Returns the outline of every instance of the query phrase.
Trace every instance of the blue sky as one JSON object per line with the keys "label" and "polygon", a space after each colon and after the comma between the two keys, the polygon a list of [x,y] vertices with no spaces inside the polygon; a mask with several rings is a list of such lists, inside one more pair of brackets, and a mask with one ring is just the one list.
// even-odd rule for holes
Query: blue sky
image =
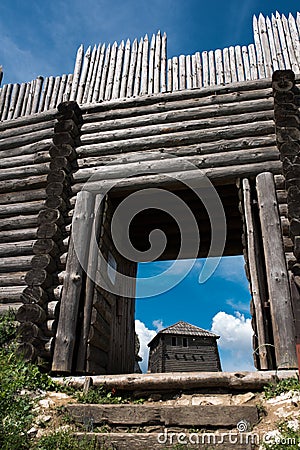
{"label": "blue sky", "polygon": [[[72,72],[77,49],[82,42],[85,46],[141,37],[146,34],[150,35],[160,30],[168,35],[168,57],[240,44],[245,45],[253,42],[252,27],[252,16],[261,12],[268,16],[277,10],[283,14],[294,13],[300,9],[299,0],[250,0],[214,1],[206,2],[199,0],[126,0],[53,0],[48,2],[37,0],[2,0],[0,4],[0,63],[3,67],[5,83],[30,81],[38,76],[54,76]],[[161,327],[170,325],[179,320],[185,320],[199,326],[222,334],[219,344],[222,358],[223,370],[252,369],[251,354],[251,330],[249,310],[249,291],[243,268],[244,261],[241,257],[223,259],[214,276],[203,285],[198,284],[198,275],[202,264],[199,260],[193,270],[178,286],[165,294],[151,299],[138,300],[136,309],[137,327],[142,342],[143,368],[146,367],[146,344]],[[166,267],[161,263],[140,265],[138,275],[148,277]],[[137,288],[138,294],[142,288],[139,282]],[[182,271],[185,264],[183,260]]]}
{"label": "blue sky", "polygon": [[82,43],[86,46],[117,40],[140,37],[146,33],[151,34],[160,30],[166,32],[168,37],[168,56],[193,53],[199,51],[225,47],[229,45],[253,43],[252,32],[252,15],[260,13],[269,14],[278,10],[283,13],[296,13],[299,1],[293,0],[286,1],[280,0],[238,0],[226,1],[216,0],[209,2],[198,0],[138,0],[83,0],[53,0],[48,2],[37,0],[2,0],[0,4],[0,63],[4,70],[4,83],[29,81],[37,76],[61,75],[72,71],[77,48]]}

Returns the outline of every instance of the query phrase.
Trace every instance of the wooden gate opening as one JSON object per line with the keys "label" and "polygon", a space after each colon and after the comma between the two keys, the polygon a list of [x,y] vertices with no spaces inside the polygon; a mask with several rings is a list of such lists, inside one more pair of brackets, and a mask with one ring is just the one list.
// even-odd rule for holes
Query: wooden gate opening
{"label": "wooden gate opening", "polygon": [[[223,252],[209,253],[212,233],[210,219],[203,202],[193,191],[179,185],[169,187],[169,191],[175,194],[192,213],[196,221],[201,239],[195,256],[195,242],[191,239],[180,254],[180,259],[203,258],[210,256],[231,256],[244,254],[247,276],[251,283],[252,298],[250,308],[252,318],[254,359],[255,367],[260,370],[294,367],[293,331],[278,325],[287,321],[283,309],[289,311],[288,304],[281,301],[282,295],[288,300],[286,268],[273,174],[267,172],[259,174],[255,179],[243,179],[234,184],[229,182],[215,187],[224,209],[227,227],[226,241]],[[98,245],[91,245],[85,250],[86,225],[74,237],[81,242],[81,250],[87,254],[88,265],[93,265],[95,272],[94,282],[83,274],[80,288],[75,288],[80,294],[79,310],[73,312],[75,328],[69,319],[67,324],[65,318],[70,312],[69,291],[64,288],[61,304],[65,311],[61,312],[55,346],[53,370],[77,373],[106,374],[133,373],[135,364],[135,299],[137,264],[148,260],[144,256],[134,260],[118,251],[115,245],[112,226],[117,208],[133,191],[139,191],[140,187],[133,185],[133,189],[122,191],[114,190],[99,204],[100,193],[95,196],[92,192],[83,192],[77,199],[73,220],[74,227],[77,215],[82,217],[82,199],[91,200],[90,211],[96,215]],[[166,246],[155,261],[178,260],[181,243],[181,226],[166,211],[153,205],[149,208],[146,201],[130,220],[127,234],[133,247],[141,252],[147,251],[151,245],[149,237],[152,230],[161,230],[166,238]],[[273,269],[277,264],[283,276],[282,285],[277,285],[278,277]],[[67,273],[73,275],[72,258],[67,259]],[[213,224],[214,232],[223,226],[222,221]],[[101,281],[105,277],[113,289],[106,288]],[[95,247],[99,247],[104,259],[98,259]],[[120,220],[118,229],[126,228],[126,224]],[[284,337],[286,332],[291,335],[288,342]],[[189,222],[183,225],[189,231]],[[288,316],[288,324],[293,320]]]}
{"label": "wooden gate opening", "polygon": [[[96,287],[98,298],[96,302],[97,310],[94,314],[93,329],[94,348],[91,347],[91,355],[88,362],[89,370],[93,368],[99,372],[100,368],[95,367],[95,359],[92,360],[92,354],[100,354],[96,347],[100,347],[103,333],[109,341],[109,345],[106,368],[106,373],[123,373],[134,372],[134,355],[135,283],[135,279],[128,286],[128,298],[122,297],[108,292],[104,289]],[[166,248],[156,261],[174,260],[178,258],[181,242],[180,226],[189,227],[189,222],[178,224],[170,214],[160,209],[148,208],[145,204],[145,209],[137,213],[130,222],[129,237],[134,248],[142,252],[146,252],[150,248],[149,237],[151,231],[158,229],[166,235]],[[238,189],[234,183],[215,187],[221,200],[225,212],[227,228],[227,236],[224,252],[224,256],[241,255],[243,251],[242,236],[242,217],[239,207]],[[116,209],[127,196],[115,194],[106,199],[106,211],[104,216],[103,231],[100,240],[100,248],[108,263],[109,271],[113,274],[113,270],[125,274],[132,274],[135,278],[137,269],[137,263],[129,261],[118,253],[113,243],[111,232],[110,223]],[[211,242],[211,222],[205,207],[195,192],[185,187],[184,189],[171,190],[189,208],[196,220],[200,236],[200,244],[197,254],[197,258],[207,258]],[[107,325],[107,313],[103,324],[103,306],[107,307],[107,303],[114,305],[112,309],[113,313],[109,329]],[[182,260],[192,258],[195,245],[191,240],[181,255]],[[216,223],[213,224],[215,231],[223,225]],[[215,253],[213,256],[223,256]]]}
{"label": "wooden gate opening", "polygon": [[[231,371],[254,370],[254,364],[252,340],[253,331],[251,325],[250,301],[251,296],[244,266],[245,262],[243,255],[222,257],[217,268],[210,278],[203,284],[199,284],[199,276],[204,265],[206,259],[188,260],[182,260],[169,275],[164,273],[173,265],[174,261],[163,261],[138,264],[136,306],[136,332],[139,338],[139,350],[136,354],[136,359],[143,373],[153,370],[148,364],[149,358],[149,342],[154,338],[155,334],[179,322],[184,322],[211,332],[220,337],[217,342],[222,371]],[[186,349],[183,336],[175,348],[165,349],[166,357],[155,351],[155,358],[161,358],[160,366],[165,372],[168,366],[175,367],[177,371],[199,371],[212,370],[206,367],[211,361],[210,357],[204,352],[201,356],[193,352],[194,346],[198,344],[192,340]],[[162,273],[159,283],[162,293],[149,297],[149,291],[148,286],[143,284],[143,278],[150,279]],[[195,264],[188,273],[191,263]],[[170,281],[173,287],[168,290]],[[167,364],[162,364],[165,359]]]}

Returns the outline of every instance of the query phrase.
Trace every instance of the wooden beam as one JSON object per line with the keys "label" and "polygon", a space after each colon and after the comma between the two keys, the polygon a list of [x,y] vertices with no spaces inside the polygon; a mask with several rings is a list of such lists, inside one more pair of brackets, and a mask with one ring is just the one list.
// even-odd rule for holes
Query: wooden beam
{"label": "wooden beam", "polygon": [[62,294],[57,332],[53,359],[52,370],[56,372],[71,372],[73,361],[73,353],[75,344],[78,310],[81,291],[83,271],[81,263],[87,264],[88,245],[90,238],[94,208],[94,197],[91,193],[82,191],[78,194],[72,223],[72,232],[69,247],[66,268],[66,275]]}
{"label": "wooden beam", "polygon": [[292,368],[297,367],[297,360],[295,348],[295,334],[293,317],[291,305],[291,296],[287,270],[282,239],[276,194],[273,174],[269,172],[260,173],[256,178],[256,184],[264,250],[266,265],[266,273],[269,292],[275,351],[277,369]]}
{"label": "wooden beam", "polygon": [[268,366],[266,340],[262,304],[264,300],[261,297],[261,281],[259,275],[259,263],[262,262],[257,260],[257,239],[253,216],[251,197],[250,184],[248,179],[244,179],[242,183],[243,189],[243,198],[245,221],[246,226],[247,248],[248,259],[250,274],[250,281],[252,290],[252,294],[255,310],[258,339],[258,351],[260,363],[260,369],[265,370],[269,368]]}
{"label": "wooden beam", "polygon": [[91,320],[92,306],[94,295],[94,291],[95,287],[94,282],[96,270],[97,269],[98,253],[99,249],[94,243],[98,241],[103,214],[103,195],[96,195],[94,209],[94,218],[91,233],[92,238],[90,242],[88,261],[88,272],[91,276],[87,276],[86,280],[85,289],[83,311],[83,322],[80,337],[77,357],[76,372],[84,372],[85,366],[86,352]]}

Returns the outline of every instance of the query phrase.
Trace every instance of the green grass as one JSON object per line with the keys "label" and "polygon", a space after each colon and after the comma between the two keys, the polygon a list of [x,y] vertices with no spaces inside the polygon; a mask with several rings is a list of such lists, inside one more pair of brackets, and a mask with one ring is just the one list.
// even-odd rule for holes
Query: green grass
{"label": "green grass", "polygon": [[281,380],[276,383],[271,383],[264,387],[264,395],[266,399],[270,399],[288,391],[300,391],[300,384],[298,379],[296,378],[291,377],[284,380]]}
{"label": "green grass", "polygon": [[300,430],[295,430],[291,427],[287,421],[283,421],[276,425],[280,434],[273,442],[267,443],[263,443],[264,448],[270,450],[299,450],[300,440]]}
{"label": "green grass", "polygon": [[139,404],[143,404],[145,400],[144,398],[137,399],[133,399],[129,396],[124,394],[118,395],[116,389],[108,389],[104,385],[100,386],[92,386],[85,394],[81,392],[76,392],[75,395],[76,400],[80,403],[103,404],[126,404],[130,403]]}

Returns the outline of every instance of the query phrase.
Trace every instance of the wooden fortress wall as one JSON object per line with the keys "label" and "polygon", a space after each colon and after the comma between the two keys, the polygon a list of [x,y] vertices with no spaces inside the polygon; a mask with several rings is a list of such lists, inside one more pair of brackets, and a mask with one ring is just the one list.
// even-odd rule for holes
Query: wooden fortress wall
{"label": "wooden fortress wall", "polygon": [[[0,159],[0,309],[5,310],[12,306],[20,306],[17,316],[21,324],[21,348],[30,359],[40,357],[51,361],[58,320],[62,287],[66,278],[65,267],[68,253],[70,227],[77,194],[95,171],[101,171],[102,183],[108,187],[119,180],[119,188],[125,195],[132,187],[167,186],[168,178],[164,173],[182,173],[189,162],[198,167],[217,185],[233,184],[244,178],[253,180],[261,171],[274,173],[286,259],[290,269],[294,268],[292,280],[296,293],[298,281],[299,235],[296,188],[286,190],[285,175],[292,172],[297,187],[298,168],[297,157],[299,135],[298,118],[298,95],[295,89],[286,96],[273,93],[270,76],[274,68],[293,68],[296,73],[300,72],[299,37],[295,20],[277,17],[265,20],[261,15],[255,32],[256,66],[257,80],[250,80],[243,68],[244,77],[226,77],[226,57],[221,61],[224,78],[213,77],[213,63],[207,73],[201,65],[202,81],[209,73],[210,86],[174,82],[174,73],[179,76],[173,59],[171,84],[166,81],[167,89],[175,92],[160,92],[162,84],[154,83],[156,66],[154,53],[149,50],[149,58],[144,57],[147,76],[147,91],[126,91],[127,99],[107,97],[106,101],[96,103],[101,97],[91,98],[90,94],[100,79],[95,58],[94,65],[81,64],[78,56],[73,84],[69,83],[70,97],[64,95],[62,86],[40,96],[40,92],[30,95],[30,88],[1,87]],[[122,82],[113,69],[119,65],[113,62],[110,76],[101,82],[108,91],[121,93]],[[100,320],[108,325],[109,311],[99,313],[93,306],[90,333],[96,335]],[[274,118],[274,94],[276,99],[275,114],[277,130],[293,119],[292,137],[287,133],[276,134]],[[95,100],[91,104],[59,103],[68,99],[82,101],[86,99]],[[246,188],[239,183],[241,206],[243,212]],[[256,311],[253,306],[253,327],[257,335]],[[244,235],[245,258],[248,265],[247,243]],[[265,40],[264,23],[268,26],[268,44]],[[288,145],[281,146],[294,141],[292,156]],[[19,97],[5,94],[19,91]],[[121,67],[128,67],[127,84],[130,71],[130,64]],[[29,94],[20,98],[22,89]],[[145,95],[129,98],[136,93]],[[108,89],[108,80],[114,80]],[[44,102],[45,108],[38,107]]]}
{"label": "wooden fortress wall", "polygon": [[73,100],[80,104],[93,103],[105,100],[160,93],[260,79],[270,77],[275,70],[292,69],[296,74],[300,73],[300,45],[299,41],[300,25],[300,13],[295,17],[277,13],[265,18],[262,14],[253,18],[253,42],[248,45],[233,45],[227,48],[198,52],[192,55],[183,55],[167,58],[167,37],[159,32],[149,40],[147,35],[139,40],[110,44],[100,44],[84,51],[83,44],[78,49],[73,72],[61,76],[39,77],[27,83],[5,84],[0,88],[0,120],[6,120],[50,110],[56,107],[63,101]]}
{"label": "wooden fortress wall", "polygon": [[[274,118],[274,101],[270,79],[176,93],[161,94],[154,97],[112,101],[79,109],[76,104],[62,105],[59,110],[4,123],[0,145],[7,156],[0,161],[6,168],[1,171],[1,212],[2,216],[1,249],[1,301],[8,306],[19,300],[20,292],[28,285],[21,298],[24,304],[19,310],[18,319],[24,323],[24,335],[29,353],[44,355],[44,346],[49,350],[49,338],[55,335],[59,298],[63,282],[70,223],[77,192],[96,169],[102,171],[105,184],[130,174],[131,178],[120,182],[119,186],[125,193],[133,183],[138,186],[164,184],[166,178],[163,174],[132,177],[137,166],[145,165],[145,170],[158,168],[169,173],[182,171],[185,161],[189,161],[204,171],[215,184],[233,183],[243,177],[252,178],[260,172],[270,171],[275,174],[281,219],[285,237],[285,248],[289,262],[293,259],[293,246],[289,234],[287,200],[282,173],[282,163],[276,141]],[[163,158],[169,153],[177,157],[171,160]]]}

